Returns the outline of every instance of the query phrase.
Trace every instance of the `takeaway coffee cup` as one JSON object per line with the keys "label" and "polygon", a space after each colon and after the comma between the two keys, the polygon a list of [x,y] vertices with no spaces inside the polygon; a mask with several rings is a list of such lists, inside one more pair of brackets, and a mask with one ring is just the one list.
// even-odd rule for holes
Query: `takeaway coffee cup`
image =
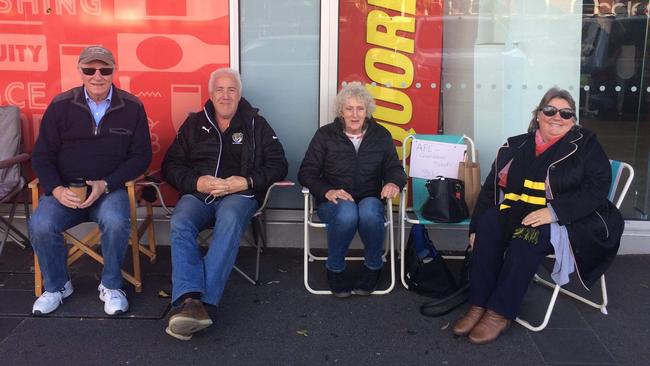
{"label": "takeaway coffee cup", "polygon": [[68,186],[69,189],[76,194],[79,199],[83,202],[86,200],[87,196],[87,189],[88,187],[84,178],[78,178],[71,181]]}

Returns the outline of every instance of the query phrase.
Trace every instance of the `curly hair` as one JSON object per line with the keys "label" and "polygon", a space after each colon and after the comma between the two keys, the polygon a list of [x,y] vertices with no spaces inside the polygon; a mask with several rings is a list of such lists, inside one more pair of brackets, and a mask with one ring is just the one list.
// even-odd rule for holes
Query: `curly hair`
{"label": "curly hair", "polygon": [[368,117],[375,111],[376,107],[375,101],[371,94],[370,94],[360,81],[353,81],[344,85],[337,95],[335,102],[335,109],[338,117],[342,117],[344,105],[349,98],[354,98],[363,103],[366,108],[366,112]]}

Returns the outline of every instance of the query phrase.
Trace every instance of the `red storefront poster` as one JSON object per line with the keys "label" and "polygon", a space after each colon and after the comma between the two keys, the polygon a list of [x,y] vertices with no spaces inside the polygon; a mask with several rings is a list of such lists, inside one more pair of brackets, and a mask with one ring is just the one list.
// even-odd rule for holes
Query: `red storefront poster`
{"label": "red storefront poster", "polygon": [[42,116],[52,98],[63,91],[82,84],[76,67],[80,51],[88,45],[99,44],[112,50],[116,59],[117,69],[114,81],[117,86],[137,96],[143,101],[148,115],[154,156],[151,168],[158,169],[165,152],[188,113],[199,109],[208,97],[207,84],[210,73],[217,68],[229,65],[230,50],[229,41],[230,32],[228,0],[59,0],[39,1],[3,0],[0,5],[0,105],[17,105],[28,122],[24,127],[25,149],[30,152],[37,135]]}
{"label": "red storefront poster", "polygon": [[339,0],[338,73],[338,83],[358,80],[365,83],[367,88],[376,99],[377,109],[373,115],[380,123],[390,131],[398,146],[398,154],[402,155],[401,142],[409,133],[434,134],[438,131],[442,42],[442,2],[427,0]]}

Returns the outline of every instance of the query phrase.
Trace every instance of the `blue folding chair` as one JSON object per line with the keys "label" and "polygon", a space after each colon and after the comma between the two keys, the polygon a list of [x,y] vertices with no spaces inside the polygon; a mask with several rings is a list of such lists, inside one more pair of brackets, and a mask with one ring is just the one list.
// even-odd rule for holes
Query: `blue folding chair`
{"label": "blue folding chair", "polygon": [[[473,140],[465,135],[427,135],[420,134],[416,135],[409,135],[403,140],[402,149],[402,163],[408,177],[408,181],[405,189],[401,191],[399,210],[400,240],[400,276],[403,287],[408,288],[405,279],[405,263],[406,224],[443,225],[460,226],[469,224],[469,219],[456,223],[451,224],[447,223],[439,223],[427,220],[421,214],[421,207],[429,195],[425,185],[426,179],[411,177],[409,170],[406,163],[407,157],[407,150],[412,144],[414,139],[447,143],[466,145],[472,162],[476,162],[476,154]],[[410,184],[412,195],[412,206],[408,208],[408,188]],[[462,259],[463,257],[451,256],[446,258]]]}

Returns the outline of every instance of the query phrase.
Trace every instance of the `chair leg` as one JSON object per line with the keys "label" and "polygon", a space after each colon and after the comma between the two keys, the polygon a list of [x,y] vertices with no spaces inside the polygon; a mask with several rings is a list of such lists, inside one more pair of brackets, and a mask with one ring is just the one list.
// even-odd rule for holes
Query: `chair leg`
{"label": "chair leg", "polygon": [[[28,238],[19,231],[13,226],[13,220],[15,215],[17,203],[17,194],[13,200],[10,210],[9,218],[6,220],[0,216],[0,221],[5,227],[0,227],[0,232],[4,232],[2,240],[0,243],[0,254],[1,256],[5,243],[10,236],[12,240],[24,250],[29,243]],[[24,241],[21,243],[20,238]]]}
{"label": "chair leg", "polygon": [[260,283],[259,282],[260,259],[262,247],[266,247],[266,235],[262,221],[259,217],[254,217],[252,223],[253,233],[253,237],[256,249],[256,255],[255,280],[256,284]]}
{"label": "chair leg", "polygon": [[131,230],[130,239],[133,267],[133,274],[135,290],[137,293],[142,292],[142,285],[140,264],[138,227],[136,205],[135,191],[133,186],[128,186],[127,191],[129,198]]}
{"label": "chair leg", "polygon": [[[532,331],[538,332],[542,330],[546,327],[548,323],[556,301],[558,295],[562,287],[556,284],[548,306],[543,320],[541,324],[537,326],[532,326],[529,322],[518,317],[515,319],[517,323]],[[536,281],[540,280],[543,281],[537,274],[535,277]]]}
{"label": "chair leg", "polygon": [[150,258],[150,263],[155,263],[156,259],[156,242],[154,226],[153,215],[153,208],[151,204],[147,202],[147,219],[149,222],[147,228],[147,239],[150,252],[154,254]]}
{"label": "chair leg", "polygon": [[36,297],[40,297],[42,293],[43,289],[42,276],[41,272],[40,267],[36,253],[34,253],[34,282],[35,286],[34,290],[35,294]]}

